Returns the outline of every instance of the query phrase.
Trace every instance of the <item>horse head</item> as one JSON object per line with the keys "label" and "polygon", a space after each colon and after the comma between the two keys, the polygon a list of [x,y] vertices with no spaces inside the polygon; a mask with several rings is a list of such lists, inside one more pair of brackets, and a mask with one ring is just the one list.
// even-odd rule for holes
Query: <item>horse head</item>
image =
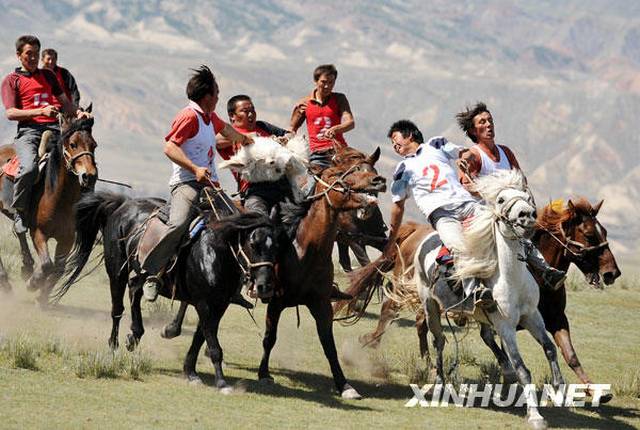
{"label": "horse head", "polygon": [[377,193],[386,191],[386,179],[378,174],[374,166],[379,157],[380,153],[378,148],[370,157],[352,148],[343,148],[338,150],[333,160],[333,166],[323,171],[318,184],[323,190],[316,188],[316,192],[325,196],[332,207],[341,210],[350,210],[367,208],[377,204]]}
{"label": "horse head", "polygon": [[607,232],[597,219],[597,215],[602,206],[603,200],[593,206],[585,199],[580,199],[575,202],[568,200],[566,210],[569,216],[562,226],[566,234],[567,239],[565,256],[579,268],[584,274],[590,284],[600,288],[600,276],[606,285],[612,284],[621,274],[607,241]]}
{"label": "horse head", "polygon": [[[92,135],[92,128],[94,124],[94,117],[77,119],[62,116],[61,121],[61,134],[60,139],[62,146],[63,155],[67,171],[77,176],[81,187],[85,189],[91,189],[97,179],[97,169],[94,152],[97,144]],[[91,112],[93,106],[89,105],[85,112]]]}
{"label": "horse head", "polygon": [[263,302],[267,302],[274,296],[275,275],[274,266],[278,252],[278,232],[276,227],[278,218],[277,207],[274,207],[268,218],[262,215],[251,213],[244,214],[243,217],[252,216],[256,219],[240,236],[240,244],[238,254],[238,259],[247,281]]}

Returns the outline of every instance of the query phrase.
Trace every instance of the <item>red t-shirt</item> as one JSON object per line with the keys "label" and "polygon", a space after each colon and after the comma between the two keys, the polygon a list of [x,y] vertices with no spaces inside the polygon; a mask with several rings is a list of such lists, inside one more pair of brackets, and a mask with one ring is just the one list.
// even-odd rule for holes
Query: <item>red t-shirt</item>
{"label": "red t-shirt", "polygon": [[[165,141],[171,141],[179,147],[186,141],[194,137],[198,132],[199,123],[195,112],[187,106],[177,114],[172,123],[170,132],[165,137]],[[195,102],[190,102],[189,106],[196,110],[206,124],[213,120],[213,127],[216,134],[223,129],[226,124],[222,121],[214,111],[210,116],[203,113],[201,108]]]}
{"label": "red t-shirt", "polygon": [[[43,108],[48,105],[52,105],[61,110],[61,104],[57,97],[63,93],[54,73],[48,70],[42,69],[37,69],[33,74],[17,68],[14,72],[6,76],[3,81],[1,86],[2,100],[6,110],[13,108],[24,110]],[[38,116],[28,120],[20,121],[20,124],[45,124],[57,122],[57,119],[44,116]]]}
{"label": "red t-shirt", "polygon": [[[310,151],[315,152],[322,151],[333,148],[335,142],[331,139],[326,139],[323,135],[326,130],[341,123],[341,114],[336,95],[335,93],[330,96],[328,102],[322,105],[311,99],[308,100],[306,111],[306,118],[309,141]],[[341,146],[348,146],[342,134],[337,133],[334,138]]]}

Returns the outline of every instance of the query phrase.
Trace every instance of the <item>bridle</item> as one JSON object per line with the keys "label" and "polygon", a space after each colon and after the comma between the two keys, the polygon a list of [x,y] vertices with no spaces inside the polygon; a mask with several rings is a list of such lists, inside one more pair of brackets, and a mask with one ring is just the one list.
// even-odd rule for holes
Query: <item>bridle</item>
{"label": "bridle", "polygon": [[[238,264],[243,274],[243,278],[245,279],[245,282],[251,279],[251,275],[253,270],[262,267],[270,267],[273,269],[276,265],[272,262],[268,261],[252,262],[245,252],[242,246],[241,241],[239,236],[238,239],[238,245],[237,252],[232,246],[231,249],[232,253]],[[245,264],[241,263],[241,258],[244,263]]]}
{"label": "bridle", "polygon": [[496,222],[500,221],[507,225],[515,236],[519,239],[525,239],[522,235],[517,232],[516,227],[523,227],[523,226],[509,219],[508,215],[513,207],[518,201],[522,201],[527,203],[535,208],[535,201],[531,192],[527,186],[524,191],[528,194],[528,199],[520,195],[514,196],[508,199],[503,205],[500,211],[496,211]]}
{"label": "bridle", "polygon": [[[597,218],[593,217],[593,219],[596,224],[596,230],[598,237],[599,243],[595,245],[589,246],[569,238],[569,237],[565,232],[561,222],[558,224],[562,239],[547,228],[542,225],[538,224],[539,228],[544,231],[559,244],[563,249],[563,254],[565,258],[573,257],[574,261],[579,262],[583,262],[591,252],[597,251],[608,246],[608,241],[602,237],[601,232],[602,227]],[[577,248],[576,251],[572,250],[570,246]]]}
{"label": "bridle", "polygon": [[354,164],[348,169],[337,179],[330,184],[314,173],[312,175],[316,182],[324,186],[325,190],[307,197],[308,202],[324,197],[326,198],[327,202],[331,208],[336,209],[328,194],[331,191],[336,191],[342,194],[349,195],[353,192],[352,188],[345,181],[346,178],[360,168],[360,164]]}
{"label": "bridle", "polygon": [[76,170],[75,166],[75,162],[80,158],[85,156],[89,156],[93,164],[95,165],[95,154],[91,151],[83,151],[72,156],[70,152],[65,148],[63,142],[63,156],[65,161],[65,165],[67,170],[68,171],[76,176],[80,176],[80,173]]}

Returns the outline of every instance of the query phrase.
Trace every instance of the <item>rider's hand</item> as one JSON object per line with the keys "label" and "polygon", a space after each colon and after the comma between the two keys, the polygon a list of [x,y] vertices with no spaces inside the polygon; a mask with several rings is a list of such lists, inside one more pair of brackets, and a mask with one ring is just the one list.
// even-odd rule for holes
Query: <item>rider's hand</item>
{"label": "rider's hand", "polygon": [[208,184],[209,182],[210,172],[208,168],[204,167],[196,167],[195,172],[194,171],[196,178],[197,182],[204,183]]}
{"label": "rider's hand", "polygon": [[56,116],[59,112],[57,108],[52,105],[48,105],[41,109],[41,115],[52,118]]}
{"label": "rider's hand", "polygon": [[328,139],[334,139],[335,137],[336,132],[335,130],[335,126],[328,129],[324,132],[324,137]]}
{"label": "rider's hand", "polygon": [[242,139],[240,140],[240,144],[243,146],[247,146],[253,144],[254,142],[253,138],[247,135],[243,135]]}

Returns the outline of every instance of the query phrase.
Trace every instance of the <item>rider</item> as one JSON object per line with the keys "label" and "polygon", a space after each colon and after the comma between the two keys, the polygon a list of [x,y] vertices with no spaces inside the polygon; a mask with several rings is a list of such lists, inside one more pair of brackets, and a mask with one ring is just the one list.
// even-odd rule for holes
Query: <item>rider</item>
{"label": "rider", "polygon": [[32,35],[22,35],[16,41],[16,55],[22,66],[4,78],[1,87],[2,99],[8,120],[17,121],[17,135],[14,141],[14,147],[20,163],[20,168],[15,180],[13,206],[16,212],[14,219],[14,231],[18,234],[24,234],[28,228],[31,205],[31,194],[37,175],[37,156],[42,134],[47,130],[52,131],[56,139],[60,132],[57,116],[61,109],[68,115],[87,119],[91,114],[82,111],[70,101],[59,84],[54,73],[49,70],[38,68],[39,53],[41,45],[39,39]]}
{"label": "rider", "polygon": [[58,55],[56,49],[48,48],[42,51],[42,68],[50,70],[55,73],[57,79],[67,98],[73,102],[78,107],[80,103],[80,93],[77,86],[76,81],[72,74],[67,69],[57,65]]}
{"label": "rider", "polygon": [[174,254],[186,232],[193,215],[193,208],[203,187],[207,185],[219,186],[214,160],[216,140],[216,131],[235,143],[245,146],[254,142],[251,138],[241,134],[218,117],[214,111],[218,100],[219,89],[215,77],[208,67],[203,65],[198,68],[187,83],[186,93],[190,103],[174,117],[171,129],[165,138],[164,154],[173,162],[173,173],[169,182],[171,193],[171,207],[167,231],[141,264],[143,270],[149,274],[143,286],[144,296],[149,301],[153,301],[157,298],[160,279],[165,266]]}
{"label": "rider", "polygon": [[[457,174],[451,163],[457,159],[461,147],[452,143],[441,137],[433,137],[425,145],[422,134],[415,124],[408,120],[400,120],[391,125],[388,134],[395,152],[404,158],[396,168],[391,189],[393,204],[391,212],[390,232],[388,244],[384,251],[384,256],[390,259],[393,255],[396,237],[403,218],[405,202],[411,193],[418,206],[426,218],[438,233],[443,244],[453,253],[463,250],[462,235],[462,221],[472,216],[478,204],[473,197],[458,181]],[[475,305],[490,310],[495,306],[490,289],[483,286],[475,279],[464,279],[463,283],[465,298],[473,294]]]}
{"label": "rider", "polygon": [[[459,173],[460,181],[468,191],[473,192],[473,182],[475,178],[491,174],[499,170],[520,169],[519,163],[511,150],[507,146],[495,144],[495,128],[492,115],[484,103],[478,101],[476,105],[457,114],[456,118],[459,126],[475,144],[471,148],[460,150]],[[527,262],[536,272],[540,273],[546,285],[554,289],[560,286],[566,277],[564,272],[550,266],[539,251],[529,241],[525,241],[527,253]]]}
{"label": "rider", "polygon": [[[234,173],[240,191],[243,197],[245,209],[262,213],[268,216],[271,208],[286,197],[293,199],[290,182],[284,176],[276,182],[270,182],[250,183],[240,178],[240,174]],[[230,98],[227,104],[229,118],[234,129],[240,133],[251,136],[268,137],[272,136],[283,137],[288,131],[264,121],[258,121],[254,105],[250,97],[246,95],[237,95]],[[223,159],[227,159],[235,153],[238,148],[233,146],[231,142],[223,138],[217,141],[218,151]]]}
{"label": "rider", "polygon": [[[343,134],[355,128],[355,123],[348,100],[344,94],[333,92],[338,73],[334,65],[330,64],[317,66],[313,74],[315,87],[309,95],[299,100],[291,114],[290,127],[294,134],[306,119],[310,150],[309,164],[321,168],[328,168],[331,164],[331,158],[334,154],[334,145],[347,146]],[[308,190],[312,191],[315,181],[309,181]]]}

